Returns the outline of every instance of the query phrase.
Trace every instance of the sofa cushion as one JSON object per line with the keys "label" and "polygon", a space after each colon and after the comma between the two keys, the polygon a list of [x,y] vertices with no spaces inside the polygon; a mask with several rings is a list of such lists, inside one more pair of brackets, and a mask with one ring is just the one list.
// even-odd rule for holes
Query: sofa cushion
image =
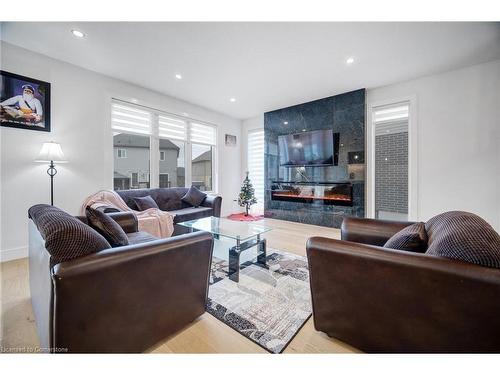
{"label": "sofa cushion", "polygon": [[194,207],[199,207],[205,199],[207,196],[207,194],[202,192],[197,188],[195,186],[191,186],[187,192],[182,198],[182,202],[183,201],[189,204]]}
{"label": "sofa cushion", "polygon": [[90,207],[86,207],[86,215],[89,225],[103,236],[109,243],[113,247],[125,246],[129,244],[128,239],[126,234],[122,228],[118,223],[105,213],[96,209]]}
{"label": "sofa cushion", "polygon": [[164,211],[171,211],[191,207],[188,203],[183,202],[182,198],[188,190],[188,188],[182,187],[177,187],[173,188],[140,189],[138,189],[117,191],[118,194],[131,209],[136,210],[140,210],[133,198],[136,197],[144,197],[150,195],[157,204],[160,209]]}
{"label": "sofa cushion", "polygon": [[29,209],[28,214],[33,221],[45,242],[45,247],[51,256],[51,263],[52,265],[94,253],[111,247],[107,240],[96,231],[76,218],[65,212],[55,207],[43,204],[33,206]]}
{"label": "sofa cushion", "polygon": [[140,211],[143,211],[152,208],[159,208],[157,204],[150,195],[148,195],[144,197],[134,197],[133,199],[135,202]]}
{"label": "sofa cushion", "polygon": [[487,267],[500,268],[500,235],[484,220],[475,214],[459,211],[451,211],[436,216],[430,219],[425,225],[426,231],[429,236],[427,254],[454,259],[476,264]]}
{"label": "sofa cushion", "polygon": [[174,223],[178,223],[186,221],[198,219],[206,217],[212,216],[213,212],[213,209],[209,207],[189,207],[191,208],[186,208],[178,210],[171,211],[172,214],[175,214]]}
{"label": "sofa cushion", "polygon": [[137,231],[139,232],[135,232],[129,233],[127,235],[129,243],[130,244],[136,244],[153,241],[158,239],[158,238],[144,231]]}
{"label": "sofa cushion", "polygon": [[384,247],[394,249],[422,253],[426,251],[428,239],[427,234],[425,230],[425,224],[421,222],[417,222],[406,227],[399,231],[391,237],[389,239],[385,244]]}

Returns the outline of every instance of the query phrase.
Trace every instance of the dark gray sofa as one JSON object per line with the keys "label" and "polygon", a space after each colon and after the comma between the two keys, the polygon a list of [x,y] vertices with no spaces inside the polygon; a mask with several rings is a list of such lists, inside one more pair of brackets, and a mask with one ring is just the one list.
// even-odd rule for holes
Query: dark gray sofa
{"label": "dark gray sofa", "polygon": [[[175,214],[174,224],[185,221],[198,219],[211,216],[220,217],[222,200],[221,196],[208,195],[199,207],[193,207],[181,200],[189,189],[184,187],[176,187],[174,188],[138,189],[124,190],[116,191],[120,196],[131,209],[135,210],[139,210],[133,198],[138,197],[144,197],[150,195],[157,204],[160,209]],[[183,229],[176,226],[174,234],[186,233]],[[112,212],[117,210],[108,207],[104,212]]]}

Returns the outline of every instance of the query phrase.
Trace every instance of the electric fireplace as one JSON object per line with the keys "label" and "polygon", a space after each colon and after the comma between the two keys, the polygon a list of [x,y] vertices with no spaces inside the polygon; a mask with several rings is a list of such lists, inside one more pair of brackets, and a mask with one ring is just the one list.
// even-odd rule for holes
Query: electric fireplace
{"label": "electric fireplace", "polygon": [[353,206],[353,190],[351,182],[304,182],[282,181],[273,181],[271,188],[271,200],[280,201],[303,202],[301,203],[328,205],[349,206]]}

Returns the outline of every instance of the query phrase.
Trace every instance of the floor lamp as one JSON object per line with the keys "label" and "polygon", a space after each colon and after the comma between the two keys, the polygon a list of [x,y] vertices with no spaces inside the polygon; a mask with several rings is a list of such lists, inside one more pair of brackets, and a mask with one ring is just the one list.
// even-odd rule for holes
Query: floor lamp
{"label": "floor lamp", "polygon": [[54,196],[53,183],[54,177],[57,173],[57,169],[55,167],[55,163],[66,163],[60,144],[55,142],[47,142],[43,144],[41,150],[35,162],[49,163],[49,168],[47,169],[47,173],[50,177],[50,187],[51,205],[53,205],[53,194]]}

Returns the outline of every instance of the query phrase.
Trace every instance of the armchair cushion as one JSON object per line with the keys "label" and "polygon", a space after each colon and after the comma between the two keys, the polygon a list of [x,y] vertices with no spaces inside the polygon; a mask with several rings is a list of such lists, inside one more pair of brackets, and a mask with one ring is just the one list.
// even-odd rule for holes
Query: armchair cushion
{"label": "armchair cushion", "polygon": [[428,238],[427,234],[425,230],[425,224],[422,222],[418,222],[406,227],[399,231],[391,237],[389,239],[383,247],[388,248],[413,252],[417,252],[422,253],[426,251],[427,247]]}
{"label": "armchair cushion", "polygon": [[427,221],[425,225],[426,230],[429,237],[428,248],[426,254],[459,260],[487,267],[500,268],[500,235],[484,220],[475,214],[459,211],[450,211],[436,216]]}
{"label": "armchair cushion", "polygon": [[154,200],[149,194],[148,196],[142,197],[134,197],[133,199],[135,202],[140,211],[143,211],[152,208],[159,208],[157,204]]}
{"label": "armchair cushion", "polygon": [[182,197],[182,201],[183,201],[189,204],[194,207],[199,207],[203,202],[207,196],[208,195],[204,193],[200,191],[200,190],[193,186],[191,186],[185,195]]}
{"label": "armchair cushion", "polygon": [[76,218],[56,207],[43,204],[39,204],[31,207],[28,212],[29,216],[33,221],[45,242],[45,247],[51,256],[51,265],[63,262],[101,251],[111,247],[107,240],[96,231]]}
{"label": "armchair cushion", "polygon": [[86,214],[89,225],[102,235],[109,243],[113,247],[124,246],[129,244],[129,242],[126,234],[120,225],[114,220],[105,213],[87,206],[86,210]]}

